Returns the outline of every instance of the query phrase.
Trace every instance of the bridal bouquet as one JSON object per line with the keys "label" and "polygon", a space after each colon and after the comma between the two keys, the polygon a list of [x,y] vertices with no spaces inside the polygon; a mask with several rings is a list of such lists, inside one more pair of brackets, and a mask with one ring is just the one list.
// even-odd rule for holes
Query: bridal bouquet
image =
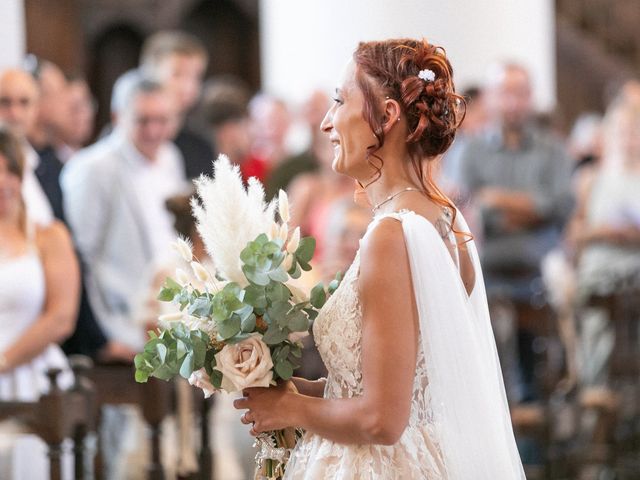
{"label": "bridal bouquet", "polygon": [[[326,288],[320,283],[307,294],[291,284],[291,279],[299,278],[303,270],[309,272],[316,242],[312,237],[300,238],[299,226],[291,230],[289,224],[289,206],[286,194],[280,190],[277,206],[280,222],[275,220],[276,202],[265,203],[263,186],[253,177],[245,190],[237,166],[232,166],[227,157],[221,155],[214,164],[214,179],[203,176],[195,182],[198,195],[191,200],[198,231],[213,262],[211,269],[194,256],[188,239],[179,239],[173,244],[186,268],[177,268],[175,278],[167,278],[158,296],[159,300],[175,304],[175,313],[161,316],[159,334],[152,331],[143,351],[135,357],[136,377],[137,382],[146,382],[150,376],[168,380],[180,375],[204,390],[207,397],[217,390],[235,392],[250,387],[267,387],[281,380],[288,380],[299,365],[302,352],[301,339],[308,334],[310,325],[327,298],[338,286],[339,276]],[[260,435],[255,443],[259,448],[256,460],[263,477],[274,479],[282,476],[290,451],[302,432],[292,429]]]}

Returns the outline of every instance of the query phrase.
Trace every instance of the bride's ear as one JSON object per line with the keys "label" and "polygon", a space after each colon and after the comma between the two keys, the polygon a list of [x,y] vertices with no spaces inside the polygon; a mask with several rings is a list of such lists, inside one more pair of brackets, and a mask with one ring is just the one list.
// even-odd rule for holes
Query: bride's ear
{"label": "bride's ear", "polygon": [[401,116],[401,108],[398,102],[393,99],[387,98],[384,105],[383,120],[382,128],[385,134],[388,134],[391,129],[400,122]]}

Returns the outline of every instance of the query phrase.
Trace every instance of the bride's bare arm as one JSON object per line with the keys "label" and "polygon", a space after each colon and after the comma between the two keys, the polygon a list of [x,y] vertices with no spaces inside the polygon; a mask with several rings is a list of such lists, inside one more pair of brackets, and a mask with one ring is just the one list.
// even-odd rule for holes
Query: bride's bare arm
{"label": "bride's bare arm", "polygon": [[310,380],[298,377],[293,377],[291,380],[299,393],[306,396],[317,397],[322,397],[324,393],[324,389],[326,384],[326,379]]}
{"label": "bride's bare arm", "polygon": [[267,431],[288,426],[299,426],[335,442],[365,444],[369,443],[392,444],[398,440],[408,423],[415,370],[419,332],[409,262],[400,222],[384,219],[362,245],[359,284],[359,292],[363,316],[362,329],[362,353],[363,395],[355,398],[327,399],[304,395],[285,388],[271,389],[247,389],[247,397],[236,401],[236,408],[250,408],[244,422],[254,422],[254,432]]}

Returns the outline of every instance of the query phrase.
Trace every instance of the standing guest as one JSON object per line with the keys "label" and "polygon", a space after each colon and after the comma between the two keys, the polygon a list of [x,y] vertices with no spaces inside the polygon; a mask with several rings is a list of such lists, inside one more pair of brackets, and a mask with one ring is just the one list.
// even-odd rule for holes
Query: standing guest
{"label": "standing guest", "polygon": [[24,63],[27,70],[38,84],[39,91],[38,106],[38,115],[27,135],[30,142],[36,150],[39,157],[35,172],[38,179],[52,207],[55,217],[64,221],[62,193],[59,182],[59,178],[63,163],[58,155],[58,150],[63,144],[64,130],[67,124],[70,111],[68,92],[68,83],[64,74],[60,68],[52,62],[40,59],[34,55],[30,54],[26,58]]}
{"label": "standing guest", "polygon": [[127,346],[134,352],[142,348],[145,339],[143,326],[136,318],[142,293],[148,290],[156,263],[164,260],[168,250],[167,246],[174,238],[171,217],[164,207],[165,199],[180,192],[186,185],[179,151],[170,141],[176,120],[173,103],[165,88],[157,82],[140,77],[127,84],[128,91],[124,93],[124,110],[119,113],[115,130],[106,138],[94,145],[80,151],[65,165],[62,180],[67,215],[76,243],[86,267],[87,287],[91,306],[107,338]]}
{"label": "standing guest", "polygon": [[[9,69],[0,73],[0,120],[8,125],[18,138],[21,145],[22,154],[25,160],[22,183],[23,195],[28,215],[31,220],[40,225],[47,225],[53,221],[55,212],[58,217],[62,217],[62,209],[59,203],[54,212],[52,204],[36,173],[40,165],[40,157],[28,141],[27,134],[32,130],[38,116],[39,100],[39,88],[32,75],[23,70],[17,69]],[[53,163],[54,173],[56,168]]]}
{"label": "standing guest", "polygon": [[69,112],[65,122],[61,137],[62,142],[58,146],[56,150],[57,155],[63,164],[67,162],[72,155],[82,148],[85,147],[93,134],[96,109],[96,104],[93,96],[85,79],[79,77],[69,79],[68,90]]}
{"label": "standing guest", "polygon": [[251,121],[252,149],[254,155],[265,160],[269,169],[274,169],[290,154],[287,144],[287,136],[291,122],[289,110],[285,102],[280,99],[264,93],[259,93],[252,98],[249,104],[249,113]]}
{"label": "standing guest", "polygon": [[221,78],[209,82],[205,91],[203,109],[206,120],[210,126],[213,142],[219,152],[228,156],[233,163],[239,165],[242,176],[246,182],[252,176],[264,183],[268,179],[269,167],[267,162],[253,153],[251,148],[252,142],[250,124],[247,107],[248,91],[237,81],[231,78]]}
{"label": "standing guest", "polygon": [[330,99],[323,90],[314,91],[302,108],[302,116],[309,130],[311,140],[308,148],[302,152],[286,158],[271,172],[265,189],[267,198],[274,198],[280,189],[287,190],[291,182],[299,175],[316,171],[321,167],[319,158],[326,147],[326,138],[321,134],[320,125]]}
{"label": "standing guest", "polygon": [[[481,258],[489,295],[500,295],[516,305],[517,315],[504,338],[503,351],[511,353],[512,358],[503,358],[508,393],[513,403],[536,398],[533,382],[533,333],[525,328],[518,329],[518,325],[535,323],[536,311],[531,305],[536,293],[534,287],[540,275],[541,260],[559,241],[562,227],[572,207],[570,178],[571,162],[559,140],[535,126],[529,74],[524,67],[516,64],[504,64],[492,71],[486,89],[486,104],[490,117],[490,123],[482,134],[469,141],[461,154],[461,187],[471,198],[471,202],[478,211],[482,239]],[[518,360],[526,359],[519,369]],[[521,348],[518,354],[518,342]]]}
{"label": "standing guest", "polygon": [[292,223],[300,226],[302,235],[310,235],[316,238],[316,250],[313,261],[323,263],[324,247],[330,210],[335,202],[347,198],[353,198],[354,184],[350,177],[338,175],[332,168],[332,163],[334,159],[334,149],[328,137],[324,137],[318,141],[316,148],[320,168],[315,172],[307,173],[299,176],[290,184],[289,193],[292,204],[296,207],[292,210]]}
{"label": "standing guest", "polygon": [[188,127],[188,118],[200,98],[203,77],[208,63],[208,55],[203,43],[196,37],[183,31],[160,31],[149,37],[143,45],[140,64],[143,74],[148,75],[163,84],[175,100],[178,112],[177,134],[173,140],[183,156],[186,177],[190,179],[198,177],[201,173],[210,173],[213,159],[213,151],[209,141]]}
{"label": "standing guest", "polygon": [[[46,373],[49,368],[63,369],[59,379],[59,387],[66,388],[72,384],[72,376],[65,357],[57,344],[71,334],[75,322],[79,288],[79,270],[69,234],[61,223],[53,222],[45,227],[37,226],[29,217],[24,205],[21,182],[25,171],[24,158],[19,140],[4,126],[0,128],[0,330],[0,401],[35,401],[50,388]],[[25,434],[10,422],[0,422],[0,479],[45,478],[48,466],[45,443],[33,436]],[[12,455],[13,448],[28,450],[28,456]],[[14,478],[10,472],[17,473]]]}

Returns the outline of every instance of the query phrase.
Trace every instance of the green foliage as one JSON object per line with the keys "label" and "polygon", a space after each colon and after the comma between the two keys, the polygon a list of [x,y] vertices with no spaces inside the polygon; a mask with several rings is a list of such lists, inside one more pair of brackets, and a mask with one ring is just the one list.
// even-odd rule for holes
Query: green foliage
{"label": "green foliage", "polygon": [[178,375],[187,378],[195,371],[204,367],[213,385],[220,389],[222,374],[216,368],[215,355],[226,345],[239,343],[254,334],[264,332],[262,339],[269,347],[274,365],[274,379],[289,379],[300,365],[302,353],[301,346],[288,340],[290,333],[307,331],[329,295],[335,291],[341,278],[337,275],[326,290],[321,283],[311,290],[310,300],[296,304],[286,282],[291,278],[299,278],[303,270],[308,271],[315,249],[315,239],[308,237],[302,238],[297,249],[292,255],[292,265],[286,272],[282,264],[287,254],[280,240],[270,241],[265,234],[261,234],[241,251],[242,270],[249,284],[243,288],[231,281],[221,290],[214,293],[200,292],[191,285],[182,286],[170,277],[166,279],[158,295],[159,300],[174,303],[189,315],[210,324],[216,335],[212,338],[202,330],[194,330],[177,321],[158,335],[152,332],[144,350],[135,357],[136,381],[145,383],[150,376],[168,380]]}
{"label": "green foliage", "polygon": [[187,326],[177,322],[172,324],[170,328],[163,330],[159,336],[153,332],[149,332],[151,338],[146,344],[143,351],[135,356],[134,362],[136,369],[135,380],[144,384],[151,375],[164,380],[168,380],[178,375],[188,379],[192,372],[205,366],[205,361],[207,357],[207,349],[210,342],[209,336],[201,330],[189,330]]}

